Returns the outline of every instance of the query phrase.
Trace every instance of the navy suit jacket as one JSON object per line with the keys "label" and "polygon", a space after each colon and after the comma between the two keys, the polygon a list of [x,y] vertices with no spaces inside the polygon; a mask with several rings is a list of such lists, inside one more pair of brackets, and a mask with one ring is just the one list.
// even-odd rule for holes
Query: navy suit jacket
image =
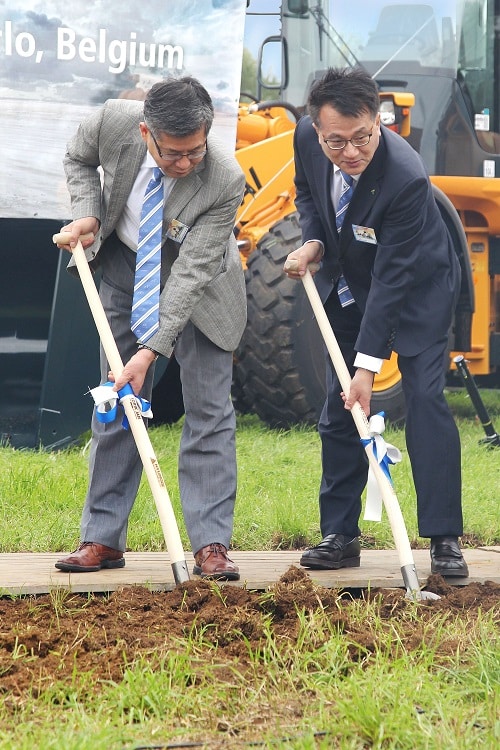
{"label": "navy suit jacket", "polygon": [[[325,303],[342,271],[363,316],[355,350],[379,358],[389,358],[393,349],[404,356],[414,356],[448,334],[460,288],[460,267],[450,237],[432,193],[432,187],[421,158],[403,138],[381,125],[380,142],[372,160],[361,175],[346,213],[340,239],[336,229],[334,208],[331,199],[331,182],[333,165],[323,153],[309,116],[299,120],[294,136],[297,201],[303,241],[318,239],[324,243],[325,255],[315,279],[321,298]],[[352,225],[369,228],[375,232],[376,244],[358,240]]]}

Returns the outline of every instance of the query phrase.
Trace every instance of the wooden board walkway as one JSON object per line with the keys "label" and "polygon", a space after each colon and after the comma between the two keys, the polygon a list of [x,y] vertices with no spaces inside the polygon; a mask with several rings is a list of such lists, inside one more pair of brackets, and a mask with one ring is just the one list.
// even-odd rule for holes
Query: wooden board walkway
{"label": "wooden board walkway", "polygon": [[[47,593],[55,589],[64,589],[76,592],[107,592],[130,586],[144,586],[154,590],[173,590],[175,584],[168,554],[160,552],[127,552],[125,568],[87,573],[64,573],[56,569],[53,564],[66,553],[0,553],[0,595],[29,595]],[[361,550],[361,567],[330,571],[307,571],[317,584],[333,588],[404,588],[396,550]],[[277,581],[292,566],[300,567],[299,563],[301,552],[297,551],[231,551],[231,557],[240,568],[241,581],[224,584],[244,587],[254,590],[265,590]],[[500,547],[483,547],[475,549],[464,549],[464,556],[468,564],[470,577],[466,579],[448,579],[449,583],[456,585],[466,585],[472,582],[492,581],[500,584]],[[420,584],[424,585],[430,573],[430,559],[428,550],[414,550],[414,560]],[[193,555],[187,552],[186,559],[192,579]]]}

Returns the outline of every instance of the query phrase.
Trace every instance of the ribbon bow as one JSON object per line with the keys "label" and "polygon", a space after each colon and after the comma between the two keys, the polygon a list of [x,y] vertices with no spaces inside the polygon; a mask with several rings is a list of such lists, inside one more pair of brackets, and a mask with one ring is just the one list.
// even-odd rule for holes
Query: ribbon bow
{"label": "ribbon bow", "polygon": [[[361,438],[362,443],[365,447],[371,443],[374,456],[385,474],[392,485],[392,481],[388,465],[400,462],[402,458],[401,452],[393,445],[386,443],[382,435],[385,428],[384,411],[370,417],[368,426],[370,438]],[[370,466],[368,474],[367,489],[364,520],[375,521],[380,522],[382,513],[382,495],[375,476]]]}
{"label": "ribbon bow", "polygon": [[[117,392],[113,390],[113,382],[107,382],[89,391],[92,396],[96,405],[96,418],[103,423],[108,423],[114,421],[117,416],[117,406],[124,396],[134,395],[144,417],[149,418],[153,417],[150,402],[135,395],[129,383]],[[129,425],[126,415],[123,416],[122,425],[124,429],[128,429]]]}

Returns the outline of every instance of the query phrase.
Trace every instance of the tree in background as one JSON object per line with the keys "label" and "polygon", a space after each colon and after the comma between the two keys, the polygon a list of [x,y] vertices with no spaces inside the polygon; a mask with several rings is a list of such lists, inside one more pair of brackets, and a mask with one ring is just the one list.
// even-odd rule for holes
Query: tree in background
{"label": "tree in background", "polygon": [[242,69],[240,89],[242,98],[245,93],[256,99],[257,94],[257,62],[247,48],[243,48],[242,65]]}

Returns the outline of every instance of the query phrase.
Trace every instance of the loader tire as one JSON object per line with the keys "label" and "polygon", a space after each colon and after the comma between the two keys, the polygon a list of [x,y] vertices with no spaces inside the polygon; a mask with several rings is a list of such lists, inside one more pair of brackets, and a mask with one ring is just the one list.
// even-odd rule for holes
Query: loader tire
{"label": "loader tire", "polygon": [[312,424],[317,421],[324,399],[324,358],[319,331],[301,283],[288,278],[282,269],[288,253],[300,245],[301,234],[296,213],[292,213],[275,225],[262,239],[247,261],[246,282],[248,313],[247,326],[235,356],[233,399],[237,411],[255,413],[271,427],[286,428],[298,423]]}
{"label": "loader tire", "polygon": [[[297,424],[313,424],[317,422],[325,399],[325,352],[320,332],[301,282],[291,280],[283,273],[283,266],[287,255],[302,243],[297,213],[292,213],[271,228],[248,259],[245,273],[248,309],[247,326],[235,356],[232,398],[238,413],[255,413],[270,427],[287,428]],[[387,421],[397,423],[404,419],[405,406],[400,379],[391,377],[390,387],[378,389],[375,385],[372,401],[372,414],[384,410]]]}

